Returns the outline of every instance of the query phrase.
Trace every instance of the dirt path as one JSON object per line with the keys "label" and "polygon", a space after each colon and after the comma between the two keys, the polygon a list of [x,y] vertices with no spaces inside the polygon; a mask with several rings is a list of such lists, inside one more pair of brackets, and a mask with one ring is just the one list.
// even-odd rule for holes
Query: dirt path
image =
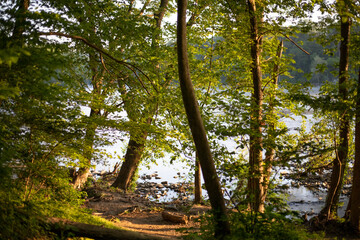
{"label": "dirt path", "polygon": [[[198,206],[190,210],[191,206],[180,206],[173,202],[169,203],[156,203],[140,197],[135,194],[127,194],[106,190],[102,190],[93,188],[88,195],[90,196],[86,204],[86,207],[92,209],[94,215],[100,216],[113,222],[118,226],[131,230],[143,233],[150,234],[168,239],[179,239],[183,234],[177,230],[192,227],[197,227],[200,225],[195,221],[190,221],[186,223],[176,223],[167,221],[163,219],[162,214],[163,210],[186,214],[200,214],[208,210],[210,208],[203,206]],[[187,209],[187,211],[179,211],[179,209]]]}

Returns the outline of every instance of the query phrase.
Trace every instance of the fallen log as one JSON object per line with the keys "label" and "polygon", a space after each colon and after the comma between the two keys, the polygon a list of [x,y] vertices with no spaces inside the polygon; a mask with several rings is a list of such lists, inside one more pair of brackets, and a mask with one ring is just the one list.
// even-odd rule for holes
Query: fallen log
{"label": "fallen log", "polygon": [[147,234],[144,234],[128,230],[118,229],[112,229],[90,224],[81,223],[55,218],[51,218],[47,223],[50,228],[50,231],[63,236],[68,234],[74,237],[84,237],[99,240],[165,240],[169,238],[164,238]]}
{"label": "fallen log", "polygon": [[162,214],[163,219],[168,221],[176,223],[180,223],[187,224],[188,222],[188,218],[187,216],[183,214],[170,212],[166,211],[163,211]]}

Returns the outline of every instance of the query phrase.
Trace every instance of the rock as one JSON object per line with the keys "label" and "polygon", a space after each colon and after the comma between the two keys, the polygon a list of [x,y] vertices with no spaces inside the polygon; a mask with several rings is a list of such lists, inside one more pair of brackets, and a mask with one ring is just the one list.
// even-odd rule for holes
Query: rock
{"label": "rock", "polygon": [[156,177],[154,178],[158,180],[162,178],[158,176],[156,176]]}
{"label": "rock", "polygon": [[168,181],[162,181],[161,184],[166,185],[168,184]]}
{"label": "rock", "polygon": [[157,184],[156,187],[159,188],[163,188],[165,187],[161,184]]}

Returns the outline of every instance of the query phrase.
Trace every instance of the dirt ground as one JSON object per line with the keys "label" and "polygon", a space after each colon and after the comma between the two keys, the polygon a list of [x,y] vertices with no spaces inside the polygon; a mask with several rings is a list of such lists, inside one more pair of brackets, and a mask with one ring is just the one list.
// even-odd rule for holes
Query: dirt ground
{"label": "dirt ground", "polygon": [[[113,222],[120,227],[138,232],[149,234],[167,239],[180,239],[184,233],[180,232],[179,229],[197,228],[199,225],[198,221],[194,220],[200,215],[209,210],[209,207],[200,205],[191,206],[191,203],[187,204],[176,202],[160,203],[152,202],[135,194],[118,192],[93,188],[87,191],[89,197],[85,205],[87,208],[92,209],[94,215],[100,216]],[[178,223],[165,220],[162,216],[163,211],[164,211],[191,218],[187,223]]]}

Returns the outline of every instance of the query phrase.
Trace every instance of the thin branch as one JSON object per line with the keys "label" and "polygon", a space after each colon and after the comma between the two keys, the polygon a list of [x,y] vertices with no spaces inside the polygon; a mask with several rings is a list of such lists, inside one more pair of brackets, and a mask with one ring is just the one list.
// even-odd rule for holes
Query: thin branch
{"label": "thin branch", "polygon": [[42,160],[47,160],[48,158],[52,153],[60,144],[66,140],[70,139],[72,137],[67,137],[69,138],[65,138],[56,143],[50,150],[47,154],[43,155]]}
{"label": "thin branch", "polygon": [[310,55],[310,53],[305,50],[294,41],[286,35],[284,33],[280,33],[291,42],[302,51],[308,55]]}

